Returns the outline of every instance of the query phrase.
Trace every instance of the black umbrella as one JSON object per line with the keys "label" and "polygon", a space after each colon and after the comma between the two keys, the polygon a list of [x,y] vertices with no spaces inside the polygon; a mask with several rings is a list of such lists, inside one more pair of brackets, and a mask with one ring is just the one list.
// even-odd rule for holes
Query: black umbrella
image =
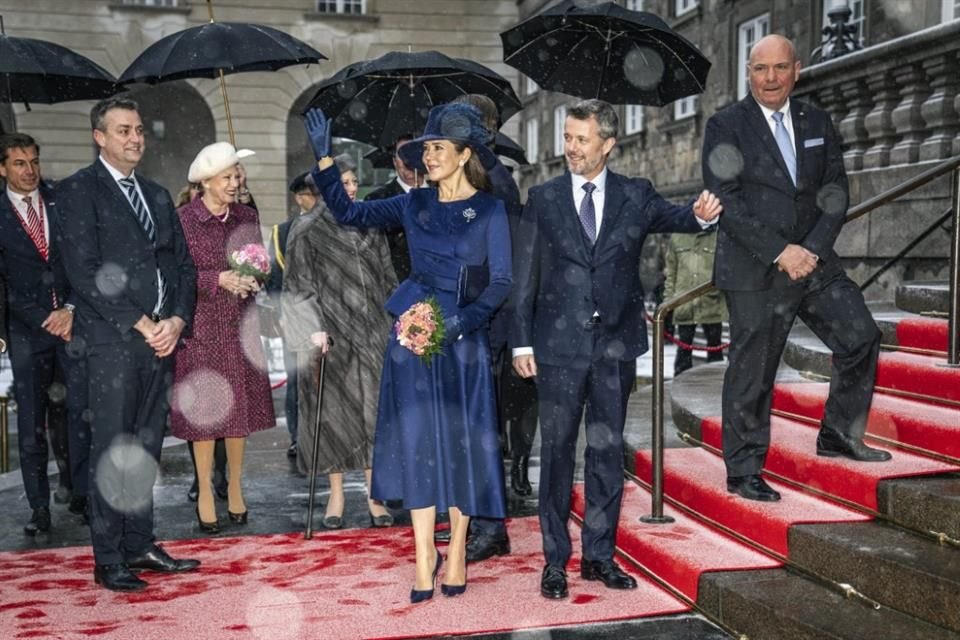
{"label": "black umbrella", "polygon": [[163,38],[144,50],[120,76],[118,83],[127,84],[140,82],[152,84],[187,78],[219,78],[224,101],[231,143],[235,143],[224,74],[254,71],[271,71],[294,65],[315,63],[327,58],[311,46],[280,30],[261,25],[248,23],[214,22],[211,2],[207,0],[210,22],[180,31]]}
{"label": "black umbrella", "polygon": [[430,107],[449,102],[460,95],[474,93],[489,96],[498,107],[501,119],[505,120],[521,109],[521,105],[509,81],[490,69],[474,61],[452,58],[436,51],[414,52],[391,52],[371,61],[349,64],[321,85],[305,110],[319,106],[333,122],[332,131],[335,136],[349,138],[381,147],[390,147],[401,134],[419,134],[425,124]]}
{"label": "black umbrella", "polygon": [[365,153],[363,157],[371,162],[374,169],[392,169],[394,153],[392,149],[387,149],[376,147],[366,153]]}
{"label": "black umbrella", "polygon": [[111,95],[117,91],[115,78],[98,64],[82,55],[55,43],[29,38],[14,37],[2,34],[0,38],[0,102],[23,102],[29,110],[29,103],[39,103],[50,104],[75,100],[100,99]]}
{"label": "black umbrella", "polygon": [[615,104],[641,104],[659,106],[703,91],[710,63],[696,47],[653,14],[628,10],[612,2],[589,4],[579,0],[566,0],[500,34],[504,51],[504,61],[534,80],[542,88],[584,98],[598,98]]}
{"label": "black umbrella", "polygon": [[530,164],[525,155],[525,150],[516,142],[508,136],[498,131],[496,134],[494,145],[494,151],[497,155],[505,157],[512,160],[520,165],[528,165]]}

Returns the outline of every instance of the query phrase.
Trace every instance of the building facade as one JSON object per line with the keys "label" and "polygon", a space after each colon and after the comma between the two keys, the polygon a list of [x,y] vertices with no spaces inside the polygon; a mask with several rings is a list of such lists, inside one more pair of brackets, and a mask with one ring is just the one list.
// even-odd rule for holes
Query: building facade
{"label": "building facade", "polygon": [[[828,13],[844,0],[813,0],[804,4],[783,0],[617,0],[627,8],[655,13],[697,46],[713,63],[704,93],[663,107],[620,105],[621,135],[610,164],[622,174],[648,176],[665,196],[677,199],[691,197],[701,188],[700,152],[705,122],[717,110],[748,95],[745,67],[752,44],[768,33],[781,33],[794,40],[804,67],[796,93],[830,110],[844,140],[853,203],[861,202],[960,151],[960,101],[957,90],[960,67],[960,0],[853,0],[847,3],[864,50],[829,62],[810,64],[822,42],[822,28],[829,23]],[[846,227],[837,246],[854,277],[861,281],[937,218],[949,203],[949,180],[943,180]],[[533,82],[521,77],[519,92],[526,108],[518,116],[521,139],[533,164],[519,172],[523,190],[563,171],[562,138],[565,108],[574,98],[541,90]],[[948,236],[942,229],[914,249],[891,273],[866,292],[869,298],[888,299],[897,280],[945,277]],[[556,3],[552,0],[518,0],[521,20]],[[656,282],[656,251],[645,251],[644,280],[650,289]]]}
{"label": "building facade", "polygon": [[[304,134],[300,114],[318,84],[348,63],[374,58],[390,51],[438,50],[448,55],[478,60],[515,82],[517,73],[502,63],[499,33],[517,22],[517,7],[513,0],[236,0],[212,0],[216,21],[253,22],[278,28],[314,46],[329,59],[317,65],[291,67],[275,72],[240,73],[225,76],[238,147],[254,148],[258,155],[244,163],[265,225],[282,220],[291,206],[286,189],[290,177],[310,168],[313,159]],[[206,0],[32,0],[0,0],[0,10],[7,35],[38,38],[56,42],[86,55],[117,76],[148,46],[165,36],[210,20]],[[141,169],[175,194],[186,182],[186,170],[196,153],[207,143],[229,139],[219,82],[210,78],[130,87],[140,103],[147,133],[147,151]],[[92,160],[93,152],[88,115],[92,102],[73,102],[54,105],[0,106],[0,125],[32,134],[42,146],[44,171],[50,177],[64,177]]]}

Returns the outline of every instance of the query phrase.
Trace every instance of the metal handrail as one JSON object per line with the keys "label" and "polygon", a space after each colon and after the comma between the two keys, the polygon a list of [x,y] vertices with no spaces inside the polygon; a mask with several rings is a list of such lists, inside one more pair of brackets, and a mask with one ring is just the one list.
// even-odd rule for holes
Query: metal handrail
{"label": "metal handrail", "polygon": [[[950,256],[950,273],[947,365],[954,366],[960,364],[960,334],[958,324],[960,317],[960,235],[960,156],[955,156],[851,208],[846,217],[845,224],[862,216],[952,171],[951,206],[953,214],[953,226]],[[676,308],[717,289],[712,281],[700,284],[669,299],[659,305],[653,317],[653,380],[651,440],[652,456],[652,515],[640,517],[643,522],[659,523],[672,522],[672,518],[663,514],[664,378],[664,343],[663,332],[667,315]]]}

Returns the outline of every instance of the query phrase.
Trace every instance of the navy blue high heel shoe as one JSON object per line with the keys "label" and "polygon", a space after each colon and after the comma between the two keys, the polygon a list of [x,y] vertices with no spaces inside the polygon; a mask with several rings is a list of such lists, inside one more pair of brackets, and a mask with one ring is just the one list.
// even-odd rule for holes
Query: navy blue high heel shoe
{"label": "navy blue high heel shoe", "polygon": [[431,584],[431,588],[427,590],[423,590],[411,589],[410,600],[413,605],[430,599],[434,596],[434,584],[443,561],[442,555],[437,552],[437,557],[434,570],[432,574]]}
{"label": "navy blue high heel shoe", "polygon": [[454,597],[463,594],[466,590],[467,584],[459,585],[450,585],[441,583],[441,592],[443,596],[450,597]]}

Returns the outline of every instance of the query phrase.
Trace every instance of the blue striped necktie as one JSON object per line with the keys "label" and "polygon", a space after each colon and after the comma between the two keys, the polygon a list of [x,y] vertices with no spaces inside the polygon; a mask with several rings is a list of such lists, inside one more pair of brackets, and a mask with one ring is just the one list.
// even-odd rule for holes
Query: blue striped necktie
{"label": "blue striped necktie", "polygon": [[155,226],[145,205],[138,192],[135,181],[131,178],[120,178],[119,182],[124,189],[136,216],[141,226],[144,230],[152,243],[156,245],[156,235]]}
{"label": "blue striped necktie", "polygon": [[784,112],[776,112],[771,115],[775,122],[775,139],[794,185],[796,186],[797,180],[797,164],[795,150],[790,138],[789,134],[783,122],[784,116]]}
{"label": "blue striped necktie", "polygon": [[596,211],[592,196],[593,191],[596,189],[596,185],[590,182],[586,182],[581,188],[586,192],[580,206],[578,214],[583,229],[592,247],[596,240]]}

